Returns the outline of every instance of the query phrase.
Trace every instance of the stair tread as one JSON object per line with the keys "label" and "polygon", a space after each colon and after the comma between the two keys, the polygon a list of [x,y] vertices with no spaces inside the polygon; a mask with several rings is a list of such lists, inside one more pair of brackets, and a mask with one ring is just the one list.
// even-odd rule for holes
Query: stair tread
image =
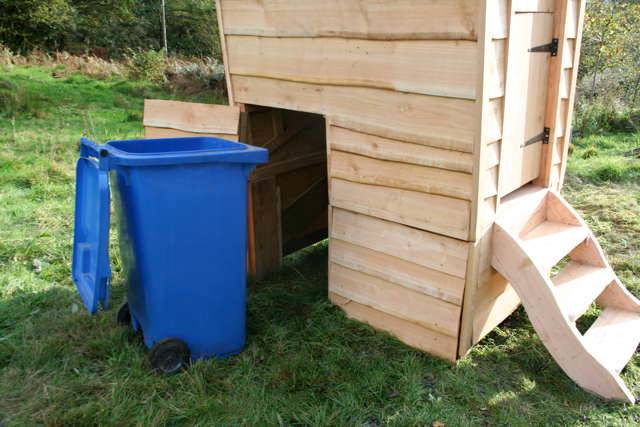
{"label": "stair tread", "polygon": [[621,372],[635,352],[640,342],[640,313],[608,307],[602,313],[599,317],[585,334],[583,340],[586,347],[604,366],[617,372]]}
{"label": "stair tread", "polygon": [[583,226],[572,225],[551,221],[545,221],[540,224],[527,233],[522,239],[526,249],[533,261],[539,266],[548,271],[588,237],[588,232]]}
{"label": "stair tread", "polygon": [[615,274],[611,268],[598,267],[574,261],[571,261],[552,280],[555,285],[554,293],[563,312],[569,321],[574,322],[585,313],[598,296],[603,292],[605,288],[615,280]]}
{"label": "stair tread", "polygon": [[496,217],[501,222],[509,224],[524,217],[528,218],[540,207],[548,193],[547,188],[528,185],[518,190],[502,199]]}

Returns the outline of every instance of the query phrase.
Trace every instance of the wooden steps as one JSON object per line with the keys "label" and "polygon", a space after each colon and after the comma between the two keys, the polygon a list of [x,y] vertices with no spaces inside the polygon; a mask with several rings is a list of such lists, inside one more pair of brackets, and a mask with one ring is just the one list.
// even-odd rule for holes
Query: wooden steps
{"label": "wooden steps", "polygon": [[596,267],[578,262],[572,261],[557,275],[552,279],[555,286],[554,293],[562,310],[569,321],[574,322],[584,314],[605,288],[615,280],[615,274],[611,268]]}
{"label": "wooden steps", "polygon": [[580,226],[569,225],[551,221],[543,222],[527,233],[523,240],[527,252],[531,254],[543,269],[549,270],[567,255],[572,250],[585,240],[588,234],[587,230]]}
{"label": "wooden steps", "polygon": [[[609,265],[603,252],[592,233],[574,209],[555,191],[535,187],[526,187],[509,196],[500,208],[494,228],[492,266],[509,281],[518,294],[537,333],[558,364],[575,382],[586,390],[605,398],[633,402],[635,398],[619,375],[633,355],[640,341],[640,303],[620,282]],[[577,329],[575,323],[594,302],[604,310],[584,336]],[[551,270],[569,256],[569,260],[554,277],[550,277]]]}
{"label": "wooden steps", "polygon": [[583,337],[585,345],[606,367],[620,373],[636,351],[640,338],[640,313],[635,313],[611,307],[605,309]]}

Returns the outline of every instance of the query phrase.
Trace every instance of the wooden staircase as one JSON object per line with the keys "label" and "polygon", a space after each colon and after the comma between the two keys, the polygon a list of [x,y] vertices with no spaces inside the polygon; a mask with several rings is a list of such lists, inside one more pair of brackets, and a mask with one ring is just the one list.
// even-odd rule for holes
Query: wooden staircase
{"label": "wooden staircase", "polygon": [[[640,302],[621,283],[612,269],[595,237],[576,211],[556,191],[528,185],[505,198],[498,212],[493,235],[493,267],[509,281],[517,292],[534,327],[544,344],[561,368],[581,387],[604,398],[632,402],[636,399],[621,378],[620,373],[634,354],[640,341]],[[585,334],[580,333],[575,323],[589,308],[594,301],[603,311]]]}

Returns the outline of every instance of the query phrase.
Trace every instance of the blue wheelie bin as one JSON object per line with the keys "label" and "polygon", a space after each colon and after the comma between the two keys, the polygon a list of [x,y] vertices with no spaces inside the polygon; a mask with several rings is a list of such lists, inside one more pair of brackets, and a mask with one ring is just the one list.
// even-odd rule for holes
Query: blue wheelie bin
{"label": "blue wheelie bin", "polygon": [[109,257],[110,186],[113,192],[123,271],[128,285],[127,302],[118,312],[118,319],[131,324],[135,330],[141,330],[153,366],[166,374],[178,371],[193,359],[228,356],[240,352],[245,343],[247,207],[248,176],[256,165],[267,162],[268,152],[264,149],[216,138],[198,137],[113,141],[100,145],[82,138],[77,170],[74,243],[72,262],[72,276],[82,300],[88,311],[93,315],[99,307],[108,308],[111,273]]}

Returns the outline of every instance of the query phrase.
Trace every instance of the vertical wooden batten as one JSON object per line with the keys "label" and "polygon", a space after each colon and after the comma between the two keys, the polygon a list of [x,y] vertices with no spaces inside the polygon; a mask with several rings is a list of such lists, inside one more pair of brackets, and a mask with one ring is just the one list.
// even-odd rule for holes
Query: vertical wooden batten
{"label": "vertical wooden batten", "polygon": [[225,76],[227,86],[228,100],[230,105],[235,105],[235,100],[234,93],[231,80],[231,75],[229,69],[229,65],[227,48],[226,41],[226,35],[224,29],[224,22],[221,3],[221,0],[215,0],[215,4],[218,23],[219,28],[220,44],[224,64]]}
{"label": "vertical wooden batten", "polygon": [[557,6],[554,15],[555,22],[554,29],[554,37],[558,39],[558,55],[551,58],[551,66],[545,122],[550,131],[550,137],[549,144],[544,147],[540,178],[536,181],[536,185],[557,189],[561,188],[566,168],[567,155],[571,138],[571,125],[578,71],[586,0],[557,0]]}
{"label": "vertical wooden batten", "polygon": [[500,11],[498,0],[482,0],[478,20],[479,35],[476,49],[480,58],[476,82],[478,98],[476,102],[476,124],[477,130],[474,148],[473,187],[473,197],[471,207],[471,222],[469,238],[469,251],[463,303],[461,314],[460,329],[458,340],[458,357],[464,355],[472,345],[473,329],[473,309],[477,287],[478,263],[478,251],[475,241],[481,232],[480,217],[484,212],[480,209],[482,204],[480,190],[482,183],[482,179],[486,172],[483,167],[486,133],[486,117],[489,113],[489,68],[490,64],[487,60],[487,53],[491,48],[492,39],[490,24],[499,22]]}

